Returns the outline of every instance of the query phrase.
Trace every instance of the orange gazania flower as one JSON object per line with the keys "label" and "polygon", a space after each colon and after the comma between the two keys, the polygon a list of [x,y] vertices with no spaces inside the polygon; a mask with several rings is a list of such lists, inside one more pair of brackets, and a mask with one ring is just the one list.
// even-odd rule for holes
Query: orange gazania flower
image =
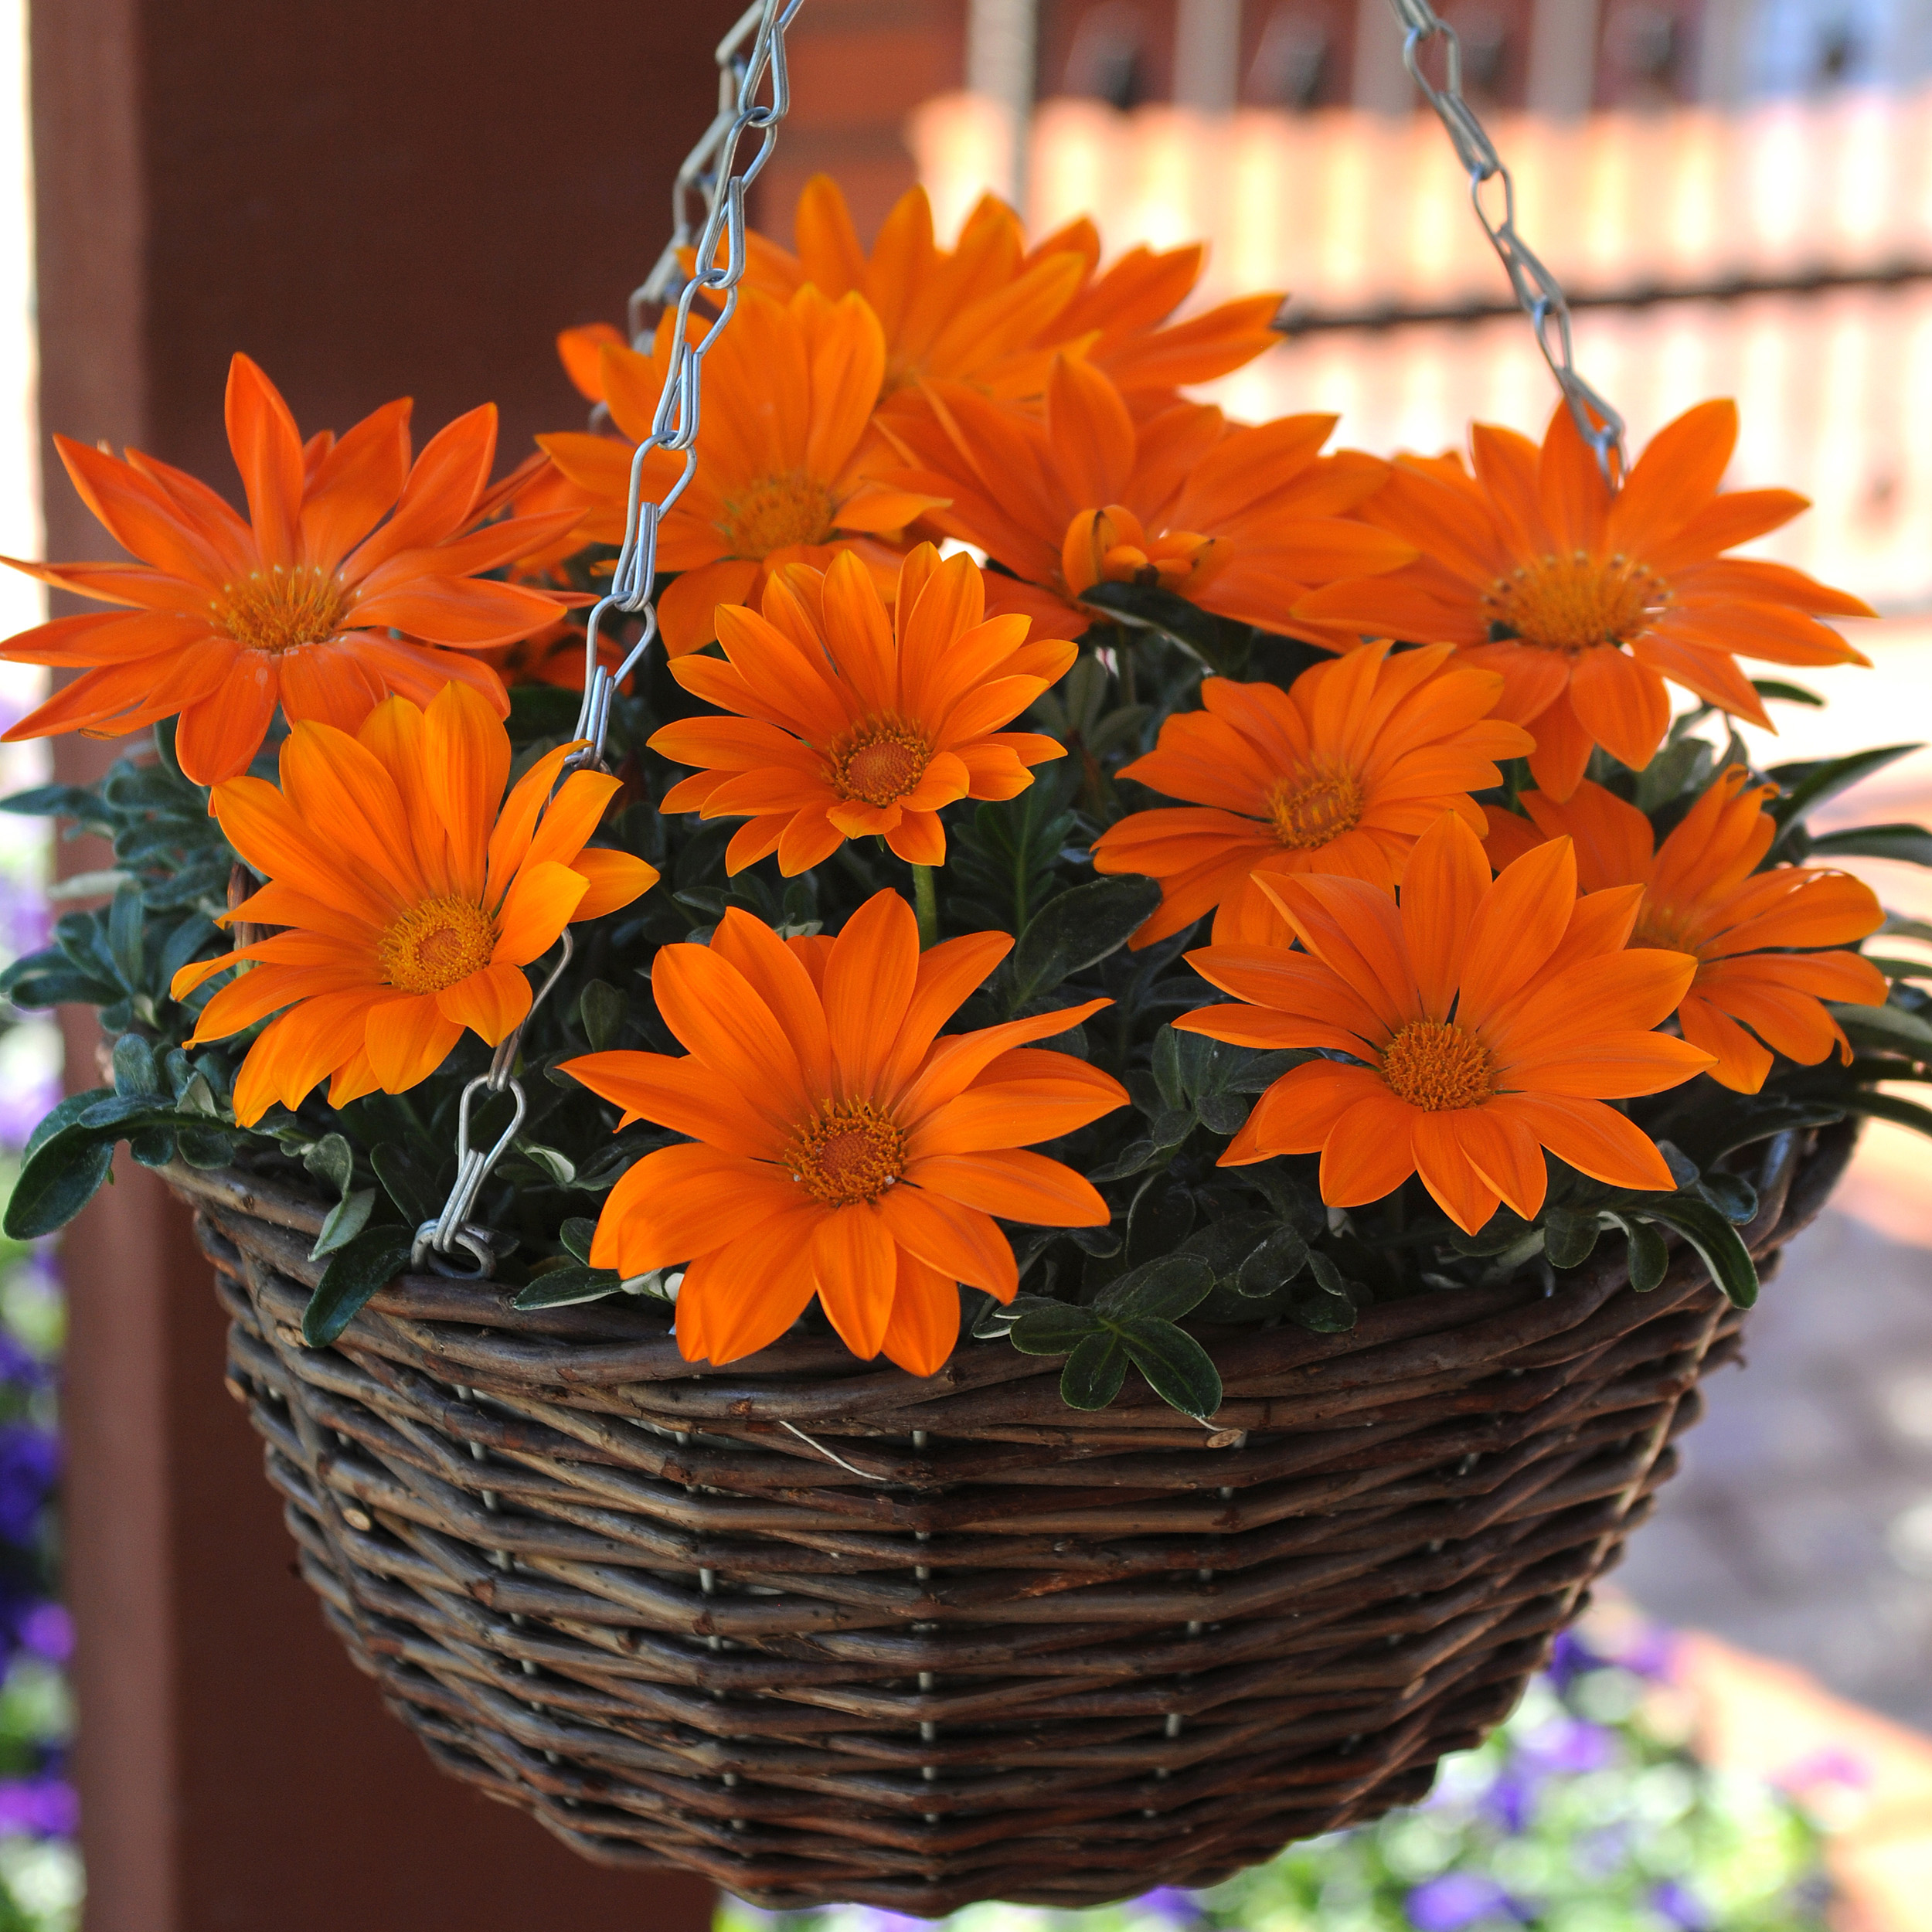
{"label": "orange gazania flower", "polygon": [[234,1089],[236,1119],[251,1126],[276,1100],[293,1109],[325,1078],[334,1107],[379,1088],[393,1094],[412,1087],[440,1066],[468,1026],[494,1046],[529,1012],[532,990],[522,968],[550,948],[568,923],[594,917],[631,902],[657,879],[655,869],[629,854],[584,846],[620,781],[602,773],[576,772],[549,796],[570,746],[560,747],[536,763],[504,798],[512,754],[508,735],[485,700],[466,685],[450,683],[424,710],[400,696],[377,706],[354,736],[325,723],[298,721],[281,749],[281,788],[246,776],[216,786],[210,805],[231,845],[267,883],[223,919],[284,928],[230,954],[183,968],[171,988],[175,998],[231,965],[244,969],[206,1003],[189,1046],[221,1039],[279,1012],[249,1049]]}
{"label": "orange gazania flower", "polygon": [[1524,794],[1522,802],[1543,832],[1574,840],[1579,881],[1586,889],[1634,884],[1644,890],[1633,944],[1672,948],[1696,955],[1698,971],[1676,1013],[1685,1037],[1716,1058],[1710,1077],[1738,1092],[1760,1091],[1777,1052],[1801,1064],[1818,1064],[1835,1048],[1848,1063],[1852,1053],[1843,1030],[1820,1002],[1825,998],[1872,1006],[1886,1003],[1889,985],[1878,967],[1852,951],[1787,950],[1840,947],[1877,931],[1885,917],[1875,893],[1861,881],[1834,869],[1786,866],[1758,871],[1777,828],[1763,805],[1777,794],[1775,785],[1751,786],[1743,766],[1723,772],[1655,851],[1651,823],[1639,809],[1587,781],[1565,803],[1537,791]]}
{"label": "orange gazania flower", "polygon": [[796,255],[757,233],[750,236],[747,281],[784,300],[808,282],[833,299],[856,290],[880,318],[886,345],[884,395],[930,379],[958,381],[1009,400],[1039,396],[1055,349],[1076,349],[1114,379],[1132,403],[1158,405],[1182,385],[1207,381],[1241,366],[1281,340],[1270,325],[1284,298],[1271,291],[1231,301],[1178,325],[1168,320],[1194,289],[1206,261],[1202,243],[1158,253],[1138,247],[1098,275],[1100,240],[1090,219],[1076,219],[1028,250],[1018,215],[990,194],[975,206],[951,250],[936,245],[930,202],[923,187],[910,189],[893,208],[869,254],[862,247],[842,193],[832,178],[819,174],[805,183],[795,213]]}
{"label": "orange gazania flower", "polygon": [[688,690],[736,716],[682,719],[658,731],[649,746],[668,759],[706,768],[672,788],[662,809],[748,818],[727,847],[726,869],[735,873],[775,851],[787,876],[821,862],[846,838],[877,833],[908,862],[936,866],[946,854],[938,808],[961,798],[1008,799],[1032,784],[1029,767],[1065,755],[1056,740],[1036,733],[999,730],[1070,668],[1077,648],[1062,640],[1028,644],[1025,617],[984,617],[985,580],[964,553],[942,563],[932,545],[920,545],[903,561],[891,617],[866,568],[851,555],[836,557],[826,573],[792,564],[768,580],[760,614],[728,605],[717,613],[725,662],[706,655],[674,659],[672,673]]}
{"label": "orange gazania flower", "polygon": [[497,437],[494,405],[473,410],[440,431],[411,466],[407,399],[381,408],[338,440],[323,431],[304,444],[281,395],[246,355],[232,360],[226,401],[229,440],[247,492],[250,522],[195,478],[131,449],[122,460],[59,436],[54,440],[74,486],[112,536],[141,561],[47,566],[5,560],[44,581],[129,611],[60,618],[8,640],[0,658],[84,670],[5,736],[12,740],[73,730],[117,736],[179,713],[176,753],[189,777],[210,784],[247,770],[280,705],[287,717],[354,730],[388,692],[425,702],[453,679],[473,685],[502,713],[508,704],[494,672],[461,652],[511,643],[557,618],[566,600],[474,576],[513,561],[570,527],[570,514],[522,516],[473,528],[502,498],[487,487]]}
{"label": "orange gazania flower", "polygon": [[944,1039],[937,1032],[1012,947],[1009,934],[981,933],[920,950],[917,920],[906,902],[888,889],[866,902],[836,939],[782,940],[755,917],[729,909],[708,945],[669,944],[655,955],[652,984],[659,1011],[688,1056],[613,1051],[566,1062],[563,1069],[626,1112],[691,1136],[692,1142],[646,1155],[617,1183],[600,1218],[590,1260],[628,1277],[686,1263],[675,1318],[681,1354],[723,1365],[770,1344],[792,1325],[814,1296],[855,1355],[886,1357],[916,1375],[935,1373],[957,1338],[959,1283],[1010,1301],[1018,1287],[1013,1253],[992,1216],[1055,1226],[1102,1226],[1110,1216],[1098,1192],[1069,1168],[1025,1148],[1081,1128],[1125,1102],[1126,1093],[1107,1074],[1067,1054],[1029,1048],[1109,1003],[1104,1000]]}
{"label": "orange gazania flower", "polygon": [[[890,583],[899,551],[885,541],[935,503],[932,496],[879,482],[876,472],[894,461],[890,449],[867,433],[884,366],[885,347],[877,318],[856,294],[834,302],[808,286],[785,304],[749,290],[705,360],[696,474],[659,526],[658,566],[681,573],[657,606],[668,655],[694,651],[715,637],[715,607],[753,600],[770,571],[791,561],[824,566],[842,549],[854,548]],[[675,310],[668,311],[648,356],[607,339],[598,345],[599,385],[622,438],[566,432],[538,438],[565,475],[590,494],[597,506],[578,527],[584,541],[622,540],[634,450],[649,434],[668,367]],[[656,451],[646,458],[646,485],[659,498],[682,471],[683,460]]]}
{"label": "orange gazania flower", "polygon": [[1413,546],[1345,515],[1382,485],[1387,466],[1360,453],[1318,454],[1337,419],[1315,415],[1232,429],[1213,406],[1179,403],[1137,425],[1118,389],[1090,362],[1062,355],[1054,361],[1041,414],[1021,411],[958,384],[928,383],[917,413],[896,413],[886,428],[916,466],[899,479],[951,500],[927,519],[948,534],[979,546],[1013,575],[988,579],[989,607],[1032,617],[1036,635],[1078,637],[1099,615],[1077,600],[1100,581],[1156,583],[1213,612],[1345,648],[1359,640],[1354,631],[1299,624],[1287,613],[1313,585],[1394,568],[1414,556]]}
{"label": "orange gazania flower", "polygon": [[1162,880],[1164,903],[1131,943],[1141,947],[1181,930],[1216,907],[1213,940],[1288,942],[1272,900],[1253,882],[1260,874],[1318,872],[1347,875],[1392,889],[1415,841],[1449,809],[1481,833],[1485,815],[1468,794],[1502,782],[1495,760],[1527,751],[1529,735],[1488,715],[1502,688],[1496,674],[1450,665],[1450,646],[1389,655],[1381,645],[1304,672],[1289,689],[1209,677],[1201,686],[1205,711],[1173,715],[1163,723],[1156,750],[1123,767],[1120,775],[1195,805],[1134,813],[1106,830],[1093,849],[1097,872],[1141,873]]}
{"label": "orange gazania flower", "polygon": [[1526,1219],[1542,1208],[1547,1179],[1542,1149],[1616,1188],[1668,1190],[1675,1185],[1654,1142],[1605,1101],[1673,1087],[1712,1064],[1710,1054],[1651,1030],[1676,1007],[1696,967],[1681,952],[1625,948],[1641,894],[1631,886],[1577,896],[1575,859],[1568,840],[1553,841],[1511,864],[1493,881],[1478,838],[1459,818],[1447,815],[1416,844],[1396,899],[1364,881],[1304,873],[1265,882],[1303,949],[1218,945],[1189,955],[1206,978],[1247,1005],[1207,1006],[1175,1022],[1177,1027],[1247,1046],[1338,1049],[1353,1060],[1315,1060],[1291,1069],[1266,1091],[1222,1158],[1225,1165],[1318,1151],[1322,1199],[1345,1207],[1381,1199],[1418,1171],[1429,1192],[1465,1233],[1479,1230],[1502,1200]]}
{"label": "orange gazania flower", "polygon": [[1366,520],[1417,545],[1423,556],[1409,567],[1370,582],[1327,586],[1297,605],[1298,617],[1352,625],[1359,632],[1455,644],[1507,680],[1500,715],[1530,728],[1538,743],[1531,767],[1543,790],[1566,798],[1582,779],[1593,743],[1634,769],[1648,763],[1670,723],[1669,679],[1720,709],[1770,728],[1761,702],[1735,662],[1736,655],[1801,665],[1869,662],[1813,615],[1872,616],[1866,604],[1780,563],[1724,557],[1723,551],[1784,524],[1807,506],[1806,499],[1784,490],[1719,491],[1737,435],[1736,405],[1718,400],[1699,405],[1661,430],[1614,492],[1563,404],[1556,409],[1541,448],[1518,434],[1490,425],[1472,426],[1473,477],[1454,458],[1398,459],[1386,486],[1359,512]]}

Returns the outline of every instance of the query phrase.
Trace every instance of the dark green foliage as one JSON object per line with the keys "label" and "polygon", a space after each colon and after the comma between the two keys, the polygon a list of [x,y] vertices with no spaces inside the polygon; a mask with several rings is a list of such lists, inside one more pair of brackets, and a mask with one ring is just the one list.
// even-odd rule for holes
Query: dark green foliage
{"label": "dark green foliage", "polygon": [[[1211,1417],[1222,1393],[1202,1334],[1223,1349],[1261,1325],[1342,1335],[1379,1304],[1526,1277],[1544,1283],[1622,1263],[1639,1289],[1655,1288],[1677,1257],[1694,1258],[1740,1304],[1757,1291],[1739,1229],[1753,1217],[1767,1148],[1859,1114],[1932,1130],[1932,1110],[1896,1090],[1932,1073],[1932,968],[1900,955],[1883,962],[1894,989],[1883,1007],[1835,1007],[1856,1056],[1801,1068],[1780,1060],[1755,1096],[1702,1080],[1619,1107],[1665,1148],[1676,1186],[1658,1194],[1615,1191],[1550,1161],[1547,1202],[1532,1223],[1502,1208],[1475,1236],[1453,1226],[1417,1179],[1366,1207],[1325,1209],[1314,1155],[1221,1165],[1260,1094],[1315,1053],[1231,1046],[1172,1023],[1221,997],[1187,963],[1206,925],[1137,949],[1131,942],[1162,900],[1150,879],[1094,875],[1093,842],[1124,814],[1167,803],[1122,773],[1173,713],[1198,707],[1203,674],[1287,683],[1324,653],[1217,617],[1157,588],[1112,583],[1088,594],[1094,621],[1072,671],[1017,725],[1052,733],[1067,748],[1014,798],[944,808],[947,862],[934,877],[941,937],[1000,930],[1015,943],[949,1031],[1104,1001],[1082,1025],[1043,1045],[1081,1056],[1122,1083],[1129,1104],[1039,1151],[1088,1176],[1106,1206],[1101,1226],[1010,1228],[1022,1291],[1009,1308],[969,1290],[968,1334],[1058,1359],[1067,1401],[1102,1408],[1136,1375],[1179,1411]],[[416,1228],[441,1215],[453,1178],[459,1096],[490,1059],[471,1035],[415,1090],[328,1107],[321,1090],[243,1133],[233,1123],[232,1080],[257,1028],[191,1056],[180,1048],[216,982],[173,1000],[175,973],[230,943],[213,921],[254,882],[238,870],[201,790],[182,777],[165,728],[151,760],[123,760],[98,788],[43,787],[5,808],[53,814],[113,843],[97,907],[65,913],[49,947],[0,977],[16,1005],[96,1004],[112,1043],[114,1085],[63,1104],[28,1151],[8,1231],[56,1227],[105,1180],[119,1141],[141,1162],[230,1165],[298,1179],[329,1203],[314,1256],[328,1264],[304,1331],[326,1342],[406,1263]],[[659,867],[663,883],[631,908],[578,928],[575,957],[522,1036],[519,1076],[529,1110],[474,1211],[497,1244],[501,1290],[521,1308],[560,1308],[622,1292],[617,1272],[590,1265],[604,1196],[640,1155],[676,1138],[592,1098],[562,1067],[586,1053],[682,1051],[657,1007],[652,971],[662,946],[705,942],[735,910],[793,936],[835,932],[873,892],[914,893],[912,872],[879,839],[852,839],[810,872],[786,879],[773,858],[728,876],[724,856],[736,821],[662,816],[656,806],[679,774],[644,747],[662,723],[702,709],[653,657],[614,709],[610,762],[624,778],[623,808],[597,836]],[[1777,767],[1778,842],[1767,863],[1875,855],[1932,863],[1932,833],[1909,825],[1810,831],[1808,816],[1911,747]],[[1591,775],[1646,813],[1662,838],[1743,746],[1699,735],[1706,713],[1688,712],[1641,772],[1596,753]],[[575,728],[576,693],[519,686],[510,721],[519,769]],[[503,1096],[478,1107],[471,1131],[488,1145],[511,1119]],[[1511,808],[1532,777],[1519,760],[1488,803]],[[1892,920],[1895,941],[1932,941],[1932,927]],[[1767,699],[1812,703],[1801,688],[1765,680]],[[588,556],[570,566],[591,589]]]}

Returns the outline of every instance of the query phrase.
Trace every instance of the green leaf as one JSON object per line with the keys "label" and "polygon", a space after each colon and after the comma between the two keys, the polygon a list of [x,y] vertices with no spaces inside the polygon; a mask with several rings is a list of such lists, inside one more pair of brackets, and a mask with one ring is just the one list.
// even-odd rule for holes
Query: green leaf
{"label": "green leaf", "polygon": [[1234,1284],[1240,1294],[1253,1299],[1270,1296],[1302,1273],[1308,1265],[1311,1253],[1307,1241],[1294,1227],[1284,1223],[1279,1226],[1244,1259]]}
{"label": "green leaf", "polygon": [[1755,1266],[1735,1227],[1722,1213],[1701,1199],[1679,1195],[1645,1206],[1640,1218],[1666,1225],[1681,1234],[1703,1262],[1713,1281],[1735,1306],[1749,1308],[1757,1300],[1760,1284]]}
{"label": "green leaf", "polygon": [[1827,1002],[1828,1009],[1851,1036],[1900,1041],[1917,1049],[1932,1049],[1932,1026],[1917,1015],[1893,1004],[1869,1007]]}
{"label": "green leaf", "polygon": [[23,1165],[0,1219],[0,1228],[12,1240],[29,1240],[53,1233],[76,1216],[107,1179],[112,1166],[115,1143],[77,1124],[63,1128],[46,1139]]}
{"label": "green leaf", "polygon": [[1111,1334],[1090,1335],[1073,1349],[1063,1369],[1060,1384],[1061,1399],[1068,1406],[1084,1410],[1104,1410],[1117,1396],[1124,1382],[1128,1359],[1117,1338]]}
{"label": "green leaf", "polygon": [[587,982],[580,998],[580,1013],[586,1037],[594,1053],[609,1051],[619,1043],[628,1014],[628,1001],[617,988],[600,979]]}
{"label": "green leaf", "polygon": [[1628,1272],[1632,1289],[1638,1293],[1651,1292],[1660,1286],[1668,1270],[1669,1256],[1667,1242],[1655,1227],[1635,1219],[1619,1215],[1614,1218],[1626,1236]]}
{"label": "green leaf", "polygon": [[1186,1314],[1206,1297],[1214,1284],[1214,1270],[1206,1260],[1194,1254],[1168,1253],[1138,1266],[1111,1284],[1096,1301],[1092,1312],[1111,1326],[1151,1318],[1171,1321]]}
{"label": "green leaf", "polygon": [[29,1161],[49,1139],[63,1128],[78,1121],[82,1116],[104,1100],[114,1097],[111,1089],[97,1088],[63,1097],[34,1128],[22,1151],[22,1162]]}
{"label": "green leaf", "polygon": [[1162,1100],[1169,1110],[1181,1110],[1186,1105],[1186,1094],[1182,1075],[1179,1036],[1171,1025],[1163,1025],[1156,1033],[1151,1054],[1151,1070]]}
{"label": "green leaf", "polygon": [[100,800],[91,788],[58,784],[35,787],[0,798],[0,811],[31,816],[60,818],[96,823],[104,822],[104,809]]}
{"label": "green leaf", "polygon": [[1554,1208],[1546,1212],[1543,1219],[1545,1253],[1553,1267],[1569,1270],[1583,1264],[1594,1252],[1600,1230],[1597,1215]]}
{"label": "green leaf", "polygon": [[308,1258],[318,1260],[343,1248],[366,1228],[376,1199],[376,1189],[370,1186],[345,1194],[328,1212]]}
{"label": "green leaf", "polygon": [[1168,1320],[1141,1315],[1116,1331],[1122,1346],[1155,1391],[1169,1406],[1205,1423],[1221,1406],[1223,1391],[1218,1371],[1199,1343]]}
{"label": "green leaf", "polygon": [[369,1157],[372,1171],[410,1229],[440,1217],[445,1200],[438,1195],[434,1180],[413,1154],[395,1143],[375,1146]]}
{"label": "green leaf", "polygon": [[1662,747],[1637,776],[1633,800],[1638,809],[1649,814],[1679,797],[1685,791],[1698,786],[1707,776],[1713,752],[1707,740],[1691,736],[1672,741]]}
{"label": "green leaf", "polygon": [[1060,1355],[1072,1353],[1083,1341],[1100,1332],[1100,1324],[1093,1311],[1068,1304],[1045,1301],[1042,1297],[1042,1305],[1030,1310],[1010,1326],[1009,1333],[1014,1346],[1023,1352],[1037,1355]]}
{"label": "green leaf", "polygon": [[513,1144],[515,1151],[541,1172],[553,1185],[569,1187],[577,1179],[576,1164],[558,1148],[519,1138]]}
{"label": "green leaf", "polygon": [[1209,665],[1220,669],[1225,653],[1218,623],[1210,614],[1170,591],[1155,587],[1114,582],[1095,583],[1083,595],[1080,601],[1133,627],[1155,630],[1179,643]]}
{"label": "green leaf", "polygon": [[1009,968],[1008,1011],[1015,1012],[1055,989],[1067,978],[1116,951],[1158,906],[1162,893],[1158,882],[1134,875],[1096,879],[1061,893],[1043,905],[1022,933]]}
{"label": "green leaf", "polygon": [[1896,980],[1932,979],[1932,962],[1892,956],[1867,955],[1868,962],[1889,978]]}
{"label": "green leaf", "polygon": [[151,1045],[138,1034],[124,1034],[115,1041],[111,1054],[115,1092],[122,1097],[151,1097],[160,1094],[162,1083]]}
{"label": "green leaf", "polygon": [[108,951],[123,985],[131,992],[142,988],[145,917],[139,888],[130,883],[117,889],[111,906],[107,925]]}
{"label": "green leaf", "polygon": [[529,1311],[577,1304],[600,1299],[621,1291],[622,1277],[616,1270],[594,1269],[587,1267],[566,1267],[545,1271],[513,1296],[511,1306],[519,1310]]}
{"label": "green leaf", "polygon": [[1090,1169],[1087,1179],[1096,1182],[1127,1178],[1145,1171],[1172,1150],[1150,1139],[1138,1139],[1131,1142],[1112,1160]]}
{"label": "green leaf", "polygon": [[1696,1184],[1698,1192],[1732,1223],[1741,1225],[1751,1221],[1758,1209],[1757,1189],[1744,1177],[1719,1170],[1703,1172]]}
{"label": "green leaf", "polygon": [[1886,859],[1922,866],[1932,866],[1932,830],[1904,821],[1837,830],[1812,836],[1810,855],[1835,858],[1856,856]]}
{"label": "green leaf", "polygon": [[1784,795],[1770,803],[1767,809],[1775,821],[1786,828],[1800,823],[1811,810],[1888,765],[1922,748],[1912,743],[1866,750],[1835,759],[1791,764],[1771,768],[1767,775],[1780,784]]}
{"label": "green leaf", "polygon": [[352,1188],[354,1165],[352,1152],[348,1141],[340,1132],[331,1131],[314,1142],[302,1154],[304,1168],[333,1191],[339,1200],[346,1199]]}
{"label": "green leaf", "polygon": [[595,1220],[588,1217],[573,1216],[564,1219],[560,1231],[560,1239],[566,1250],[587,1267],[590,1264],[590,1252],[597,1225]]}
{"label": "green leaf", "polygon": [[1781,680],[1769,679],[1751,679],[1752,687],[1761,699],[1789,702],[1813,708],[1822,708],[1826,702],[1825,699],[1808,689]]}
{"label": "green leaf", "polygon": [[1291,1307],[1291,1316],[1299,1326],[1318,1333],[1346,1332],[1354,1328],[1358,1312],[1354,1285],[1345,1280],[1332,1258],[1322,1251],[1311,1249],[1308,1257],[1308,1274],[1313,1277],[1312,1288],[1297,1294]]}
{"label": "green leaf", "polygon": [[337,1339],[369,1301],[401,1274],[410,1260],[413,1231],[388,1226],[366,1230],[334,1253],[303,1315],[303,1339],[311,1347],[325,1347]]}
{"label": "green leaf", "polygon": [[1855,1089],[1845,1095],[1843,1104],[1846,1111],[1888,1121],[1932,1137],[1932,1109],[1904,1097],[1865,1089]]}

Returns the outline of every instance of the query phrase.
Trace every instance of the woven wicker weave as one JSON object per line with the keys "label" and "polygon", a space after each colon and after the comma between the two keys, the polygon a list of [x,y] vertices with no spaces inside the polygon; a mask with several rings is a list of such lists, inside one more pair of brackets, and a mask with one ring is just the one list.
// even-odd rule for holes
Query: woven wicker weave
{"label": "woven wicker weave", "polygon": [[[1345,1336],[1281,1328],[1209,1336],[1228,1395],[1211,1430],[1185,1422],[1142,1389],[1093,1416],[1060,1405],[1056,1362],[970,1343],[930,1380],[855,1362],[837,1344],[791,1340],[721,1372],[692,1371],[654,1311],[607,1304],[519,1316],[496,1289],[417,1277],[379,1296],[332,1350],[304,1350],[297,1333],[321,1210],[304,1196],[241,1175],[177,1171],[231,1313],[231,1389],[250,1409],[309,1580],[353,1655],[444,1768],[520,1807],[594,1859],[688,1867],[770,1906],[851,1900],[932,1916],[988,1896],[1068,1906],[1217,1879],[1282,1845],[1420,1798],[1441,1753],[1472,1743],[1502,1716],[1673,1467],[1670,1439],[1697,1415],[1699,1369],[1736,1352],[1737,1321],[1681,1252],[1660,1290],[1634,1295],[1614,1242],[1547,1297],[1532,1280],[1378,1306]],[[1849,1156],[1849,1128],[1774,1143],[1750,1243],[1766,1261],[1819,1207]]]}

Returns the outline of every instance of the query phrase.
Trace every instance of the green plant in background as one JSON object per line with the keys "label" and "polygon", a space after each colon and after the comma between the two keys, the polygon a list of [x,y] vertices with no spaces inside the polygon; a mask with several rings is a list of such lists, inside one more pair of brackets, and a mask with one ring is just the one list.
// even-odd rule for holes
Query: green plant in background
{"label": "green plant in background", "polygon": [[[1552,1662],[1510,1720],[1479,1748],[1445,1760],[1430,1798],[1376,1823],[1295,1845],[1210,1891],[1160,1889],[1114,1907],[1076,1913],[994,1903],[972,1906],[939,1923],[938,1932],[1825,1932],[1829,1898],[1819,1831],[1799,1798],[1767,1778],[1740,1776],[1701,1764],[1689,1747],[1689,1703],[1672,1680],[1670,1641],[1659,1633],[1601,1617],[1559,1639]],[[730,1900],[718,1917],[716,1932],[924,1932],[934,1922],[859,1906],[774,1915]]]}

